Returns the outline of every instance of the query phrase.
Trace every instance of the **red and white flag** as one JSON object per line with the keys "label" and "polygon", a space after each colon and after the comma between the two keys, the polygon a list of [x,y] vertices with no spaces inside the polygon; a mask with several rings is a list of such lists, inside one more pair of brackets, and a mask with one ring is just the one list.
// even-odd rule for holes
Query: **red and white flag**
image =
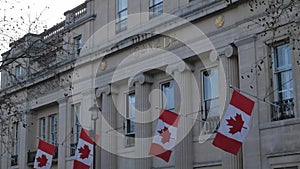
{"label": "red and white flag", "polygon": [[37,151],[34,163],[34,169],[49,169],[51,168],[53,155],[56,149],[56,146],[53,145],[41,140],[39,140],[38,150]]}
{"label": "red and white flag", "polygon": [[170,111],[166,110],[162,110],[162,111],[158,120],[157,128],[156,129],[155,136],[153,137],[153,141],[151,145],[149,154],[152,155],[156,156],[162,159],[168,163],[172,152],[172,148],[176,145],[177,127],[178,127],[179,115]]}
{"label": "red and white flag", "polygon": [[89,137],[88,132],[84,129],[82,127],[81,131],[80,136],[75,154],[75,158],[74,162],[73,169],[89,169],[92,164],[93,160],[93,151],[94,141]]}
{"label": "red and white flag", "polygon": [[252,111],[254,106],[254,101],[253,101],[236,91],[234,91],[229,105],[221,123],[215,138],[212,144],[221,149],[230,153],[237,155],[238,152],[242,144],[250,129],[249,125]]}

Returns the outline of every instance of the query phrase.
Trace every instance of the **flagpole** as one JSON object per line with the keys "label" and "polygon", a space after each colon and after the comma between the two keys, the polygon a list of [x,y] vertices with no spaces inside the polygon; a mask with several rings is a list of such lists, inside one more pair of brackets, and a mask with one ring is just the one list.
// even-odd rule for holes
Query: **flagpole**
{"label": "flagpole", "polygon": [[239,88],[232,85],[228,85],[230,86],[228,87],[238,91],[239,92],[246,94],[252,97],[257,99],[258,100],[269,104],[275,107],[280,107],[280,106],[269,101],[265,99],[260,98],[254,95],[244,91]]}

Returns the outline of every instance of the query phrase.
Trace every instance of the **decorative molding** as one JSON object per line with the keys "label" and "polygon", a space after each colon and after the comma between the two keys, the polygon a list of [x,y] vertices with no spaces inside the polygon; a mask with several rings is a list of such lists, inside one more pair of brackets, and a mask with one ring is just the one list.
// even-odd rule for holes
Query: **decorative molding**
{"label": "decorative molding", "polygon": [[111,85],[109,85],[111,84],[107,85],[103,87],[97,88],[96,91],[96,98],[98,98],[102,96],[102,94],[106,94],[107,95],[111,94]]}
{"label": "decorative molding", "polygon": [[181,62],[169,65],[168,65],[166,69],[166,73],[170,74],[174,74],[175,71],[177,71],[181,73],[185,71],[186,70],[188,70],[193,71],[194,69],[194,65],[187,63],[186,63],[183,61],[181,61]]}
{"label": "decorative molding", "polygon": [[266,154],[266,157],[269,158],[280,157],[285,156],[289,156],[300,155],[300,151],[298,150],[294,151],[288,151],[284,152],[286,151],[282,152],[279,152],[270,154]]}
{"label": "decorative molding", "polygon": [[152,84],[154,82],[153,77],[144,73],[140,73],[142,74],[139,74],[134,77],[129,79],[128,84],[129,87],[133,87],[135,83],[138,83],[142,85],[142,84],[146,83],[150,83]]}
{"label": "decorative molding", "polygon": [[238,38],[240,39],[235,40],[234,44],[238,45],[236,46],[241,46],[251,42],[254,42],[256,40],[257,36],[255,35],[249,35],[249,36]]}
{"label": "decorative molding", "polygon": [[225,56],[228,58],[232,57],[233,56],[237,56],[238,55],[238,51],[237,47],[233,44],[229,44],[226,48],[224,52]]}
{"label": "decorative molding", "polygon": [[57,103],[59,104],[63,104],[67,102],[67,99],[68,98],[65,97],[57,99]]}

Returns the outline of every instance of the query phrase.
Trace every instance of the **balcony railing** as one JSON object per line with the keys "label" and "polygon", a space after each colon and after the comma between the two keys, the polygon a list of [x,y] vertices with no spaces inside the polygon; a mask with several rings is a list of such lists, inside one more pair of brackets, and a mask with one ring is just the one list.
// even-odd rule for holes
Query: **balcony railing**
{"label": "balcony railing", "polygon": [[203,128],[202,127],[203,134],[211,134],[217,132],[217,131],[219,127],[220,117],[218,116],[211,116],[213,117],[209,117],[204,121],[202,122],[202,126]]}
{"label": "balcony railing", "polygon": [[135,145],[135,134],[133,133],[131,134],[126,134],[126,136],[124,142],[124,146],[127,147],[131,147]]}
{"label": "balcony railing", "polygon": [[273,103],[279,106],[273,106],[273,108],[272,121],[276,121],[286,119],[293,118],[295,117],[294,112],[294,99],[292,98],[290,99],[279,101]]}
{"label": "balcony railing", "polygon": [[74,7],[73,13],[74,11],[75,21],[79,18],[83,16],[87,13],[87,3],[86,2],[80,5],[75,8]]}
{"label": "balcony railing", "polygon": [[18,165],[18,155],[12,155],[11,158],[11,166],[15,166]]}
{"label": "balcony railing", "polygon": [[88,11],[87,10],[87,1],[78,6],[74,8],[73,9],[66,12],[65,13],[67,24],[68,25],[72,24],[79,20],[84,16],[86,15]]}
{"label": "balcony railing", "polygon": [[31,151],[33,152],[29,151],[28,150],[27,157],[27,164],[33,164],[35,160],[36,152],[37,151]]}
{"label": "balcony railing", "polygon": [[44,40],[47,39],[54,37],[57,38],[62,38],[62,33],[64,30],[65,25],[65,21],[61,22],[47,30],[41,34],[41,35]]}
{"label": "balcony railing", "polygon": [[76,151],[77,145],[79,143],[71,143],[70,146],[70,156],[74,156]]}

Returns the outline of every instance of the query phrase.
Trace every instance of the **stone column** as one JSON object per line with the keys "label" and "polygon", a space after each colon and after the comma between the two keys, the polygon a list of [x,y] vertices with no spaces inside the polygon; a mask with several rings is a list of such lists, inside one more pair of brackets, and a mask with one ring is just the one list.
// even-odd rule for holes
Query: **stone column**
{"label": "stone column", "polygon": [[[228,46],[225,50],[225,55],[221,56],[220,57],[224,67],[226,79],[227,84],[239,87],[239,70],[238,63],[237,48],[233,44]],[[225,169],[243,169],[243,164],[242,149],[242,147],[236,156],[226,152],[223,153],[222,158],[222,168]],[[228,105],[231,98],[231,95],[233,90],[228,87],[227,85],[226,89],[228,94],[226,100],[226,105]]]}
{"label": "stone column", "polygon": [[[66,127],[67,115],[67,100],[66,98],[62,98],[57,101],[59,105],[58,122],[58,143],[62,143],[65,141],[66,135],[66,131],[67,125]],[[58,145],[58,168],[66,168],[66,145]]]}
{"label": "stone column", "polygon": [[97,89],[96,94],[97,97],[101,97],[102,101],[102,115],[100,121],[101,119],[101,132],[102,130],[100,137],[101,151],[101,155],[100,159],[97,156],[97,160],[102,160],[101,161],[101,169],[116,169],[117,167],[117,156],[115,155],[117,151],[117,139],[116,134],[113,130],[117,129],[117,110],[114,104],[113,97],[113,96],[111,85],[107,85],[107,86]]}
{"label": "stone column", "polygon": [[139,158],[135,159],[135,168],[138,169],[151,169],[152,162],[151,157],[148,156],[148,151],[144,151],[150,149],[152,132],[151,127],[152,127],[151,122],[151,114],[150,110],[151,106],[149,99],[149,97],[151,90],[151,84],[153,83],[153,79],[152,77],[145,74],[140,74],[135,77],[134,77],[132,81],[129,82],[129,87],[131,87],[135,84],[135,109],[136,107],[135,116],[135,121],[136,119],[135,128],[135,150],[136,156],[141,158]]}
{"label": "stone column", "polygon": [[176,83],[175,88],[174,97],[175,95],[175,112],[181,115],[178,127],[177,134],[177,143],[175,150],[175,168],[186,169],[193,169],[193,148],[192,127],[194,121],[192,117],[193,112],[192,99],[192,87],[195,82],[192,77],[191,66],[189,66],[184,62],[180,62],[180,63],[169,65],[166,70],[167,73],[172,75]]}

